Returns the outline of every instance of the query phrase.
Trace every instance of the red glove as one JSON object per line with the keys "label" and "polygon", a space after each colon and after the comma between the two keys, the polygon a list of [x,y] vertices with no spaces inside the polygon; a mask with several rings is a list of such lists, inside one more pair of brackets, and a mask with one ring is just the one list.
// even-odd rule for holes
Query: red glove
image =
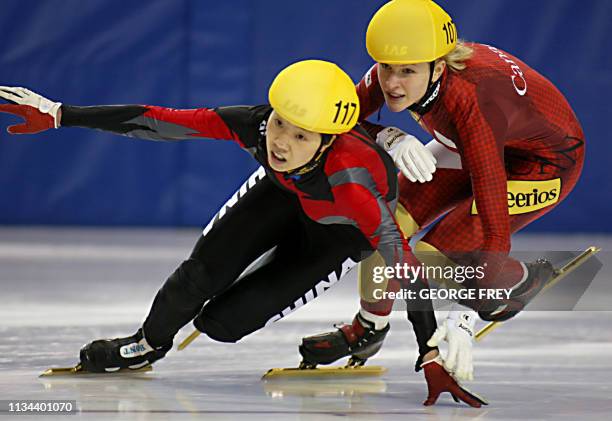
{"label": "red glove", "polygon": [[427,382],[428,390],[428,398],[422,403],[426,406],[430,406],[435,404],[440,394],[444,392],[450,392],[455,402],[463,401],[472,407],[479,408],[483,405],[488,405],[488,402],[481,397],[473,393],[461,386],[455,380],[445,369],[441,364],[439,357],[426,362],[421,365],[424,370],[425,378]]}
{"label": "red glove", "polygon": [[35,108],[27,105],[5,104],[0,104],[0,112],[3,112],[23,117],[25,120],[25,123],[9,126],[6,131],[13,134],[35,134],[55,127],[55,122],[54,117],[46,113],[41,112]]}
{"label": "red glove", "polygon": [[40,132],[52,128],[58,128],[61,117],[61,103],[52,101],[40,95],[25,88],[19,87],[14,87],[0,86],[0,98],[12,103],[0,105],[0,112],[4,112],[20,116],[25,119],[25,123],[11,126],[6,130],[12,134],[31,134]]}

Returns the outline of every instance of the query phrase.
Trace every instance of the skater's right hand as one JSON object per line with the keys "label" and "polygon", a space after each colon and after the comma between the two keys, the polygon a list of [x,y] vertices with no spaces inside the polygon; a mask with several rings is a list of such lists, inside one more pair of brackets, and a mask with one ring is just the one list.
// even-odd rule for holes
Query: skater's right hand
{"label": "skater's right hand", "polygon": [[54,102],[25,88],[0,86],[0,97],[12,103],[13,104],[0,104],[0,112],[4,112],[20,116],[26,119],[24,123],[8,127],[7,131],[12,134],[32,134],[59,127],[61,115],[60,110],[62,104],[58,102]]}
{"label": "skater's right hand", "polygon": [[428,390],[428,398],[422,403],[426,406],[430,406],[435,404],[440,394],[444,392],[450,392],[455,402],[462,401],[475,408],[479,408],[483,405],[488,405],[487,401],[463,387],[448,373],[442,365],[442,360],[438,357],[422,364],[421,366],[424,370],[425,378],[427,382]]}
{"label": "skater's right hand", "polygon": [[436,330],[426,344],[431,347],[438,347],[443,340],[448,341],[448,351],[444,363],[445,368],[455,376],[458,380],[473,380],[472,346],[474,337],[474,328],[477,315],[474,311],[450,311],[446,321],[440,326]]}
{"label": "skater's right hand", "polygon": [[395,164],[410,181],[424,183],[432,180],[433,174],[436,170],[436,159],[429,149],[415,137],[402,131],[401,129],[394,127],[388,127],[377,134],[376,142],[385,149],[392,158]]}

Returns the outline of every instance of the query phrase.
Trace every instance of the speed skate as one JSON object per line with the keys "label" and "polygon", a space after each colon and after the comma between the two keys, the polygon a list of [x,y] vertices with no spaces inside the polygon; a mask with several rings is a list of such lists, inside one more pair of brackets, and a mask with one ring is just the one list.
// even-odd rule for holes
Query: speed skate
{"label": "speed skate", "polygon": [[[543,293],[547,290],[555,285],[564,278],[579,267],[594,255],[601,251],[601,248],[595,246],[591,246],[577,256],[572,259],[561,268],[555,269],[552,276],[544,286],[538,295]],[[475,341],[479,341],[499,326],[504,322],[495,321],[490,322],[477,332],[475,336]]]}

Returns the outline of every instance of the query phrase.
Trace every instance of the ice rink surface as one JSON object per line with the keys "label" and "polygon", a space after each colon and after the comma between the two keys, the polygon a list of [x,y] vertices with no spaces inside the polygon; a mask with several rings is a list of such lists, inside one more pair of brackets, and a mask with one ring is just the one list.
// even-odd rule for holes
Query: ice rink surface
{"label": "ice rink surface", "polygon": [[[330,329],[333,322],[349,322],[358,307],[356,279],[354,272],[321,297],[285,319],[235,344],[218,344],[202,336],[184,351],[173,350],[148,373],[136,375],[82,376],[43,378],[37,377],[46,367],[74,365],[81,345],[96,338],[132,335],[145,317],[152,298],[165,279],[188,254],[199,233],[195,230],[42,229],[44,228],[0,228],[0,399],[76,400],[79,417],[104,420],[125,419],[269,419],[310,420],[349,417],[359,419],[501,420],[530,419],[609,419],[612,412],[612,313],[603,311],[525,312],[475,345],[476,380],[467,386],[490,401],[490,405],[477,410],[454,402],[448,394],[441,396],[436,407],[422,407],[427,392],[423,376],[413,370],[416,353],[412,330],[402,313],[393,314],[392,329],[382,350],[369,364],[387,366],[388,372],[381,377],[372,379],[261,381],[261,376],[268,368],[295,366],[299,361],[297,346],[301,337]],[[515,250],[578,250],[594,244],[610,251],[612,238],[570,236],[517,236],[512,244]],[[611,283],[611,269],[605,265],[598,278]],[[177,337],[176,344],[191,332],[189,324]],[[17,419],[41,419],[37,416],[21,416]]]}

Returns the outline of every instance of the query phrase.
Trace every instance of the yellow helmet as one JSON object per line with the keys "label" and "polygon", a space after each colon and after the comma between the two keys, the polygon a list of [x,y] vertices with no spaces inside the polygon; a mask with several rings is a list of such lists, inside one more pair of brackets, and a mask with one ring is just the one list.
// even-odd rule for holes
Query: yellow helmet
{"label": "yellow helmet", "polygon": [[366,47],[369,54],[376,62],[390,64],[410,64],[426,62],[431,62],[449,53],[456,46],[457,38],[456,28],[450,16],[439,6],[431,0],[392,0],[377,11],[371,20],[367,29],[366,38]]}
{"label": "yellow helmet", "polygon": [[270,104],[280,116],[296,126],[311,131],[326,134],[337,134],[350,131],[357,122],[359,114],[359,101],[354,83],[346,73],[333,63],[319,60],[306,60],[292,64],[281,71],[271,84],[268,95]]}

